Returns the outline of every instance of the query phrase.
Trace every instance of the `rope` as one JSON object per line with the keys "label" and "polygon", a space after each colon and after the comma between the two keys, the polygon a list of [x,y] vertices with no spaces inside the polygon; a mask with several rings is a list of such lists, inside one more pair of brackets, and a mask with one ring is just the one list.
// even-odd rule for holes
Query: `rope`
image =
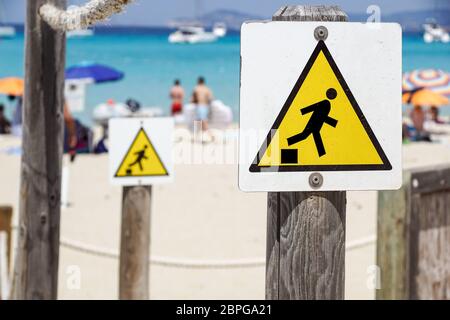
{"label": "rope", "polygon": [[349,251],[360,248],[368,246],[372,244],[376,243],[377,239],[376,235],[372,235],[367,237],[355,240],[346,244],[346,250]]}
{"label": "rope", "polygon": [[[217,261],[209,260],[190,260],[188,259],[182,260],[174,258],[162,257],[155,256],[149,259],[149,263],[161,266],[177,268],[200,269],[227,269],[246,268],[263,267],[267,264],[265,258],[255,258],[236,260]],[[101,248],[62,238],[59,244],[63,247],[85,253],[104,257],[117,259],[119,257],[119,253],[114,250]],[[346,250],[349,251],[370,245],[376,242],[376,236],[371,236],[359,239],[346,244]]]}
{"label": "rope", "polygon": [[[149,263],[153,265],[176,268],[195,269],[229,269],[248,268],[263,267],[267,264],[265,258],[254,258],[234,260],[202,260],[182,259],[154,256],[149,259]],[[87,244],[61,237],[60,242],[60,246],[72,250],[96,256],[114,259],[118,259],[120,255],[118,251],[112,249],[108,249]],[[370,245],[376,242],[376,236],[372,236],[362,238],[346,244],[346,250],[349,251]],[[16,225],[13,230],[17,229]]]}
{"label": "rope", "polygon": [[[265,259],[256,258],[254,259],[230,260],[224,261],[200,260],[180,259],[154,256],[149,259],[149,263],[160,266],[179,268],[198,269],[226,269],[260,267],[265,266]],[[115,259],[119,258],[119,253],[115,250],[102,248],[63,238],[61,238],[60,243],[61,247],[63,247],[88,254]]]}
{"label": "rope", "polygon": [[98,22],[106,20],[113,15],[122,12],[126,6],[135,0],[91,0],[83,6],[72,6],[65,10],[60,9],[51,4],[46,4],[41,7],[39,12],[43,20],[47,22],[53,29],[63,31],[70,31],[88,28]]}

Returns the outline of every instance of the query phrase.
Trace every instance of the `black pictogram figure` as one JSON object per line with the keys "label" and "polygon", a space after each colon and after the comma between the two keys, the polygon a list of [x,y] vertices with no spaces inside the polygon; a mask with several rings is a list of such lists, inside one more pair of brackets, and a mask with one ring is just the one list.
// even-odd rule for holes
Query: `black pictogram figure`
{"label": "black pictogram figure", "polygon": [[309,106],[301,109],[301,114],[304,115],[310,113],[312,113],[311,117],[308,122],[304,130],[300,133],[288,138],[287,140],[289,146],[302,141],[312,135],[318,152],[319,158],[326,154],[325,148],[323,142],[320,132],[322,128],[325,123],[333,127],[336,127],[338,122],[337,120],[330,117],[329,114],[331,110],[331,105],[330,100],[334,100],[337,95],[336,89],[331,88],[327,90],[326,95],[328,99],[323,100],[319,102]]}
{"label": "black pictogram figure", "polygon": [[135,161],[128,166],[127,173],[129,175],[131,175],[132,171],[132,169],[131,168],[136,165],[139,165],[140,171],[143,171],[143,167],[142,163],[143,159],[148,160],[148,158],[145,154],[148,147],[146,144],[144,147],[145,148],[140,151],[133,153],[137,156]]}

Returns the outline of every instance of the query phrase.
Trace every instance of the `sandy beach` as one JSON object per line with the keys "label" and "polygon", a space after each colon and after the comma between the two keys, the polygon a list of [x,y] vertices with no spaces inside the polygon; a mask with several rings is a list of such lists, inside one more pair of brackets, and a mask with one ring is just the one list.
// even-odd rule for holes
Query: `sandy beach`
{"label": "sandy beach", "polygon": [[[237,165],[196,165],[182,164],[175,166],[176,176],[174,184],[155,186],[153,190],[151,225],[151,236],[150,299],[264,299],[266,232],[266,193],[242,193],[237,186]],[[59,299],[118,299],[118,252],[120,236],[121,188],[109,184],[107,155],[80,155],[73,164],[66,164],[69,168],[69,206],[62,209],[62,220],[59,281]],[[375,248],[377,192],[348,192],[347,216],[346,299],[373,299],[376,293],[370,284],[371,266],[375,265]],[[9,152],[20,146],[20,139],[12,137],[0,136],[0,160],[1,166],[0,205],[13,205],[17,225],[18,198],[20,167],[20,156]],[[450,144],[424,143],[414,143],[403,146],[404,165],[407,169],[424,166],[431,166],[450,162]]]}

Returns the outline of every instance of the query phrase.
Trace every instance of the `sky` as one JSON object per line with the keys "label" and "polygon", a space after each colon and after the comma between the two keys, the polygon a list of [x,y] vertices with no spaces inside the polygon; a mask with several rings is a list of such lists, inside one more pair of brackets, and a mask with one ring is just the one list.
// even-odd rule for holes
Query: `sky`
{"label": "sky", "polygon": [[[135,3],[131,4],[126,12],[113,18],[111,25],[124,25],[157,26],[166,25],[172,19],[180,17],[194,17],[197,10],[198,11],[205,13],[219,9],[230,9],[252,14],[265,18],[269,18],[280,6],[291,3],[305,3],[304,1],[270,0],[135,0]],[[341,6],[342,9],[348,13],[365,13],[368,6],[372,4],[378,5],[381,10],[381,14],[389,14],[406,10],[411,11],[440,8],[450,8],[450,1],[446,0],[330,0],[308,0],[306,3],[311,4],[332,4]],[[0,10],[3,8],[3,12],[0,17],[6,22],[19,23],[23,24],[26,0],[0,0],[3,4]],[[83,4],[89,0],[69,0],[69,4]],[[197,1],[199,5],[194,5]],[[196,10],[196,7],[201,9]]]}

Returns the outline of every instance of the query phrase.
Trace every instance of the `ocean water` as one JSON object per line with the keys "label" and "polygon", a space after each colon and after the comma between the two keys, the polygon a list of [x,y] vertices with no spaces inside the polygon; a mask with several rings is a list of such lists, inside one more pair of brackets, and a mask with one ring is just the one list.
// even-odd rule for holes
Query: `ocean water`
{"label": "ocean water", "polygon": [[[129,98],[133,98],[139,101],[145,106],[161,107],[168,115],[170,103],[168,92],[174,79],[180,79],[189,97],[199,75],[204,76],[216,97],[232,108],[236,119],[238,118],[239,97],[240,39],[239,34],[232,34],[214,43],[191,45],[170,44],[167,40],[168,32],[159,32],[144,34],[102,34],[88,38],[68,39],[67,66],[86,61],[96,62],[110,65],[125,72],[125,79],[119,82],[95,85],[89,87],[87,95],[87,105],[84,112],[74,115],[87,124],[91,123],[92,108],[108,99],[122,102]],[[450,44],[433,43],[425,45],[420,34],[404,35],[403,46],[403,71],[410,71],[417,68],[439,68],[450,72]],[[0,41],[0,77],[18,76],[23,78],[24,36],[20,35],[14,39]],[[11,114],[13,106],[7,106],[7,115]],[[450,114],[450,108],[443,108],[443,114]],[[0,96],[0,102],[6,103],[6,99]]]}

